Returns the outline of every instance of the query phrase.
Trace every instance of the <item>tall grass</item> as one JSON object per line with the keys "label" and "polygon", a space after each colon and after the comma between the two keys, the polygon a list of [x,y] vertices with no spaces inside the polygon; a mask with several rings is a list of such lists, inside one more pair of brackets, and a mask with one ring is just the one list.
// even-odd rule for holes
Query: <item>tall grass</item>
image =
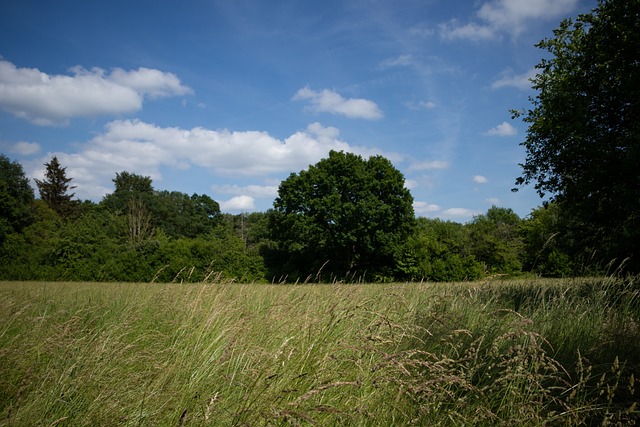
{"label": "tall grass", "polygon": [[640,285],[633,279],[539,280],[449,284],[325,285],[160,284],[0,283],[0,425],[89,426],[224,425],[355,425],[368,426],[405,424],[432,425],[578,425],[617,423],[632,425],[639,417],[635,379],[640,369]]}

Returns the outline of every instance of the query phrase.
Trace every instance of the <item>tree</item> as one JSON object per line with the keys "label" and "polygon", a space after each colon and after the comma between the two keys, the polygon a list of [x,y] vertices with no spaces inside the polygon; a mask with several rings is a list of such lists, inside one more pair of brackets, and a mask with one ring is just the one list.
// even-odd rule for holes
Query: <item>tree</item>
{"label": "tree", "polygon": [[522,260],[524,256],[524,245],[521,233],[521,225],[522,221],[516,213],[510,209],[492,206],[485,215],[479,215],[474,217],[471,223],[467,225],[470,237],[470,250],[477,260],[484,263],[488,272],[493,273],[508,274],[519,273],[522,269]]}
{"label": "tree", "polygon": [[478,279],[483,273],[483,267],[469,251],[470,246],[470,240],[463,224],[437,219],[417,218],[415,231],[408,240],[405,249],[405,256],[400,263],[401,270],[406,274],[408,280],[454,281],[473,280]]}
{"label": "tree", "polygon": [[68,185],[73,179],[66,176],[66,167],[62,167],[55,155],[49,162],[44,164],[46,168],[45,175],[45,179],[41,180],[35,179],[40,194],[40,198],[44,201],[55,211],[59,214],[61,218],[66,218],[70,215],[75,203],[71,200],[74,194],[68,194],[68,191],[76,187]]}
{"label": "tree", "polygon": [[34,221],[34,217],[32,211],[32,207],[34,199],[34,193],[24,172],[22,167],[19,163],[10,161],[4,154],[0,154],[0,246],[4,241],[5,237],[12,232],[19,232]]}
{"label": "tree", "polygon": [[603,260],[631,258],[630,268],[640,271],[640,120],[640,26],[640,0],[601,0],[592,13],[579,16],[576,21],[566,20],[555,30],[553,38],[543,40],[536,46],[549,52],[551,56],[537,64],[538,73],[532,80],[536,96],[530,99],[534,108],[524,112],[514,112],[514,117],[523,116],[523,121],[529,125],[525,141],[526,157],[522,176],[515,181],[518,186],[535,182],[535,188],[541,197],[549,194],[569,217],[578,236],[577,244],[599,252]]}
{"label": "tree", "polygon": [[280,254],[276,258],[280,263],[280,271],[292,278],[303,278],[323,272],[339,277],[345,277],[350,274],[387,276],[394,269],[396,258],[400,253],[402,245],[411,232],[414,224],[413,199],[410,193],[404,186],[404,176],[383,156],[374,156],[366,160],[356,154],[331,151],[328,157],[300,172],[291,174],[280,186],[270,217],[271,236]]}

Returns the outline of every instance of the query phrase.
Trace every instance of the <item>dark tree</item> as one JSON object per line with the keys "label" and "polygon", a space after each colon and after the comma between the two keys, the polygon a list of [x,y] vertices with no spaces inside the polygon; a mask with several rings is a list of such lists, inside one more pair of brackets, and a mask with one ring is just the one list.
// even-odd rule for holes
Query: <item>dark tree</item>
{"label": "dark tree", "polygon": [[115,191],[104,198],[101,202],[102,206],[114,213],[127,215],[129,222],[129,234],[132,241],[144,240],[152,235],[154,230],[162,229],[164,233],[173,238],[201,236],[213,230],[219,223],[220,208],[218,203],[206,195],[193,194],[192,196],[177,191],[155,190],[150,177],[127,172],[118,173],[113,181],[115,185]]}
{"label": "dark tree", "polygon": [[22,167],[19,163],[10,161],[4,154],[0,154],[0,246],[6,235],[12,232],[19,232],[26,226],[33,222],[34,218],[32,211],[32,206],[34,199],[34,193],[24,172]]}
{"label": "dark tree", "polygon": [[517,113],[529,126],[524,146],[527,154],[522,176],[515,181],[519,185],[533,183],[540,196],[550,195],[571,220],[579,245],[597,253],[604,260],[631,258],[630,267],[640,271],[640,119],[640,0],[601,0],[593,13],[579,16],[576,21],[566,20],[554,32],[554,37],[540,42],[537,46],[549,52],[551,56],[537,64],[538,74],[532,80],[537,95],[531,99],[534,109]]}
{"label": "dark tree", "polygon": [[389,161],[381,156],[374,156],[366,160],[355,154],[331,151],[328,157],[300,172],[291,174],[279,187],[279,195],[270,214],[271,237],[280,253],[278,261],[281,265],[281,272],[292,278],[305,278],[320,272],[342,277],[352,274],[375,276],[391,274],[395,268],[395,263],[405,240],[410,234],[414,225],[413,198],[404,185],[404,177]]}
{"label": "dark tree", "polygon": [[68,185],[73,179],[66,176],[66,167],[61,166],[55,155],[49,162],[44,164],[46,168],[45,175],[45,179],[41,180],[35,179],[40,194],[40,198],[44,201],[63,218],[69,217],[76,203],[72,200],[74,193],[68,194],[68,191],[76,187]]}
{"label": "dark tree", "polygon": [[152,179],[148,176],[144,176],[124,171],[117,174],[113,181],[115,185],[115,193],[153,193]]}

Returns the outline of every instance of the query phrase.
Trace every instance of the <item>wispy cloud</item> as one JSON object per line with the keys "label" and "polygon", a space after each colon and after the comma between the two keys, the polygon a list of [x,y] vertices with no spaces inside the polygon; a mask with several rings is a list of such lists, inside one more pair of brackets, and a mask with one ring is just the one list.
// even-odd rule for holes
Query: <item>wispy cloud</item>
{"label": "wispy cloud", "polygon": [[420,100],[422,101],[407,101],[405,104],[406,107],[411,110],[421,110],[425,109],[430,110],[436,108],[436,103],[432,101],[426,101]]}
{"label": "wispy cloud", "polygon": [[365,99],[354,98],[346,99],[336,92],[326,89],[319,91],[315,91],[307,86],[298,90],[292,100],[306,100],[310,101],[310,106],[306,107],[308,111],[317,112],[325,112],[337,115],[342,115],[349,118],[355,118],[371,120],[381,119],[384,115],[382,111],[375,102]]}
{"label": "wispy cloud", "polygon": [[71,68],[71,75],[50,75],[33,68],[20,68],[5,60],[0,60],[0,109],[38,125],[56,126],[65,125],[74,117],[91,117],[135,112],[141,109],[145,96],[153,98],[189,94],[193,91],[182,83],[174,74],[146,68],[128,71],[118,68],[113,69],[109,74],[98,68],[87,70],[81,67]]}
{"label": "wispy cloud", "polygon": [[408,54],[404,54],[397,57],[391,58],[386,59],[380,63],[380,68],[387,68],[407,66],[412,65],[413,61],[412,55]]}
{"label": "wispy cloud", "polygon": [[496,37],[496,31],[489,26],[474,23],[462,24],[457,19],[452,19],[451,21],[438,25],[438,33],[442,39],[448,40],[469,39],[475,41],[489,40]]}
{"label": "wispy cloud", "polygon": [[513,136],[517,134],[517,129],[506,121],[494,127],[483,133],[483,135],[490,136],[497,136],[502,137]]}
{"label": "wispy cloud", "polygon": [[507,87],[513,87],[522,90],[527,90],[531,89],[532,82],[531,81],[536,75],[536,69],[532,69],[522,74],[515,75],[509,72],[504,75],[500,78],[492,83],[491,88],[496,89]]}
{"label": "wispy cloud", "polygon": [[473,178],[473,182],[479,184],[484,184],[488,183],[488,179],[484,176],[480,175],[475,175]]}
{"label": "wispy cloud", "polygon": [[437,160],[425,160],[427,161],[416,162],[410,165],[408,169],[410,171],[430,170],[437,169],[446,169],[449,167],[449,163],[445,161]]}
{"label": "wispy cloud", "polygon": [[249,185],[245,186],[233,185],[215,185],[211,188],[217,193],[226,194],[247,195],[253,197],[265,198],[266,197],[275,197],[278,193],[278,185]]}
{"label": "wispy cloud", "polygon": [[475,14],[475,20],[465,23],[453,19],[438,26],[438,33],[441,38],[449,40],[465,39],[475,41],[482,41],[500,37],[503,33],[515,38],[526,31],[532,20],[550,20],[555,19],[575,9],[579,0],[491,0],[484,2]]}

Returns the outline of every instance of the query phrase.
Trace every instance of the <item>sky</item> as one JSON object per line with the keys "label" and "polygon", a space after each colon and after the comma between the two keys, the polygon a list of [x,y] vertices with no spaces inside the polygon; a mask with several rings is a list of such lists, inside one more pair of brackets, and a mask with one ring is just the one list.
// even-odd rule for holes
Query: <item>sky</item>
{"label": "sky", "polygon": [[75,187],[75,198],[98,202],[114,189],[115,174],[124,171],[152,177],[154,189],[210,195],[227,214],[271,209],[281,181],[328,156],[330,150],[353,152],[362,156],[383,155],[401,171],[413,196],[415,215],[465,223],[494,205],[512,209],[523,218],[543,202],[530,186],[512,192],[526,154],[520,143],[526,138],[527,124],[511,118],[510,109],[530,109],[531,79],[545,53],[533,45],[551,36],[562,20],[594,9],[597,0],[195,0],[77,1],[5,0],[0,3],[0,152],[22,165],[28,178],[43,178],[46,162],[56,155]]}

